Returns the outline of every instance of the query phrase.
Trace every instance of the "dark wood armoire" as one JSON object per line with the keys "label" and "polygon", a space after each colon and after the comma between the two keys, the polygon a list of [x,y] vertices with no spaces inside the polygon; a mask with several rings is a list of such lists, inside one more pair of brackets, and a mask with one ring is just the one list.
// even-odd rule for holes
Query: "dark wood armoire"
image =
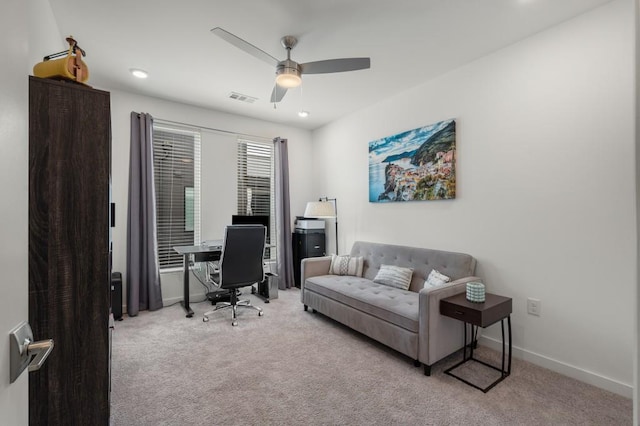
{"label": "dark wood armoire", "polygon": [[75,83],[30,77],[29,84],[29,317],[35,340],[54,338],[54,348],[42,369],[29,375],[29,416],[31,425],[108,425],[110,413],[110,335],[109,322],[110,300],[110,165],[111,141],[109,93]]}

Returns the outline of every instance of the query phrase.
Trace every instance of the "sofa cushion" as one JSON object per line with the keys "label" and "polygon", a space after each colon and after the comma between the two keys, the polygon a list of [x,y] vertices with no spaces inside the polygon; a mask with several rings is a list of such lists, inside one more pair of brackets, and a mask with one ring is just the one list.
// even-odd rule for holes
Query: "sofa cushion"
{"label": "sofa cushion", "polygon": [[411,283],[411,278],[413,273],[413,269],[392,265],[385,265],[383,264],[373,280],[375,283],[382,284],[396,288],[399,288],[403,290],[408,290]]}
{"label": "sofa cushion", "polygon": [[335,275],[348,275],[360,277],[362,276],[363,266],[363,257],[352,257],[348,255],[343,255],[337,256],[333,253],[332,255],[331,263],[329,273]]}
{"label": "sofa cushion", "polygon": [[332,299],[413,332],[418,332],[419,302],[419,293],[407,291],[376,283],[364,278],[348,276],[325,275],[307,278],[305,282],[305,291],[312,291]]}

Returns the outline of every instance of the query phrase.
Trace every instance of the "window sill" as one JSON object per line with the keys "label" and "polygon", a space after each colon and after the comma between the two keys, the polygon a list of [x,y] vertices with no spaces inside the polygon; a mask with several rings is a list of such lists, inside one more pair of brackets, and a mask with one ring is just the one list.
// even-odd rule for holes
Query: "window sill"
{"label": "window sill", "polygon": [[162,269],[162,267],[159,272],[160,272],[161,276],[163,274],[167,274],[179,272],[184,272],[184,268],[182,267],[173,267],[171,268],[166,268]]}

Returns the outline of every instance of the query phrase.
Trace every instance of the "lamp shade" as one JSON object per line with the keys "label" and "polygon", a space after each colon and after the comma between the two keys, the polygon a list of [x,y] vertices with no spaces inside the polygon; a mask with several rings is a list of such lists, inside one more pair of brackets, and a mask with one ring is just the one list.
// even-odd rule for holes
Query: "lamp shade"
{"label": "lamp shade", "polygon": [[304,217],[315,218],[332,218],[336,217],[336,213],[334,203],[327,201],[317,201],[313,202],[308,202],[304,213]]}

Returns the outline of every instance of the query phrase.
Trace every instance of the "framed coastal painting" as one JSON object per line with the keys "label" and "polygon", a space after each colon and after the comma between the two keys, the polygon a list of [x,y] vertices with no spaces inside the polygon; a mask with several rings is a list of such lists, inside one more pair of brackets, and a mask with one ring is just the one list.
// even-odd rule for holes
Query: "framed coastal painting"
{"label": "framed coastal painting", "polygon": [[456,154],[456,130],[455,121],[451,119],[400,133],[369,142],[369,202],[391,202],[454,199],[456,190],[455,166]]}

